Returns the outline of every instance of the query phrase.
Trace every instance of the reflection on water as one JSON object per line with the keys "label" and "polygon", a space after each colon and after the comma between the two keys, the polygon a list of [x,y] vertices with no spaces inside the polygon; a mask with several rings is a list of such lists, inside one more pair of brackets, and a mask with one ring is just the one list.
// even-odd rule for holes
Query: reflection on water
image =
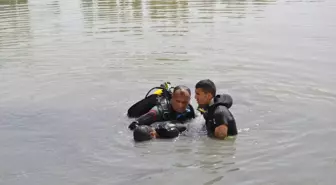
{"label": "reflection on water", "polygon": [[170,1],[150,0],[148,4],[148,8],[150,11],[150,16],[154,21],[158,21],[161,20],[167,22],[174,22],[179,23],[177,22],[183,21],[184,18],[187,18],[188,8],[188,2],[186,1],[178,1],[174,0]]}
{"label": "reflection on water", "polygon": [[136,35],[141,35],[142,32],[161,32],[163,36],[175,35],[182,36],[192,28],[187,25],[192,23],[196,24],[210,24],[215,21],[212,19],[217,19],[221,17],[234,18],[244,18],[246,15],[259,17],[256,12],[261,10],[262,6],[275,2],[275,0],[265,1],[261,0],[247,1],[228,0],[218,1],[190,1],[164,0],[166,1],[154,0],[143,1],[139,0],[129,1],[107,0],[82,0],[81,3],[84,18],[85,26],[91,32],[97,33],[118,32],[131,32]]}
{"label": "reflection on water", "polygon": [[[27,45],[27,43],[31,37],[30,20],[28,5],[26,0],[19,0],[15,1],[15,0],[4,1],[0,0],[0,50],[4,49],[17,48]],[[5,51],[4,54],[8,54]]]}
{"label": "reflection on water", "polygon": [[0,5],[13,5],[11,6],[22,4],[27,4],[28,0],[1,0],[0,3]]}

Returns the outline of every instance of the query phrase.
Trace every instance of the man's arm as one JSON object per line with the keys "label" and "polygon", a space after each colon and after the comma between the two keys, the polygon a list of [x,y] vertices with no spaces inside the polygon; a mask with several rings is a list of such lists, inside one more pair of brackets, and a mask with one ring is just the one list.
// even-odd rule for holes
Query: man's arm
{"label": "man's arm", "polygon": [[128,128],[131,130],[133,130],[135,129],[137,125],[150,125],[158,120],[159,113],[157,108],[156,106],[154,107],[147,113],[141,116],[130,124]]}
{"label": "man's arm", "polygon": [[229,119],[231,119],[231,116],[227,108],[223,106],[219,106],[215,112],[214,116],[215,120],[215,125],[214,136],[219,139],[224,139],[227,137],[228,133],[228,127]]}
{"label": "man's arm", "polygon": [[228,129],[227,125],[223,124],[224,125],[220,125],[215,128],[215,130],[214,134],[216,138],[221,139],[225,139],[227,137],[227,133]]}

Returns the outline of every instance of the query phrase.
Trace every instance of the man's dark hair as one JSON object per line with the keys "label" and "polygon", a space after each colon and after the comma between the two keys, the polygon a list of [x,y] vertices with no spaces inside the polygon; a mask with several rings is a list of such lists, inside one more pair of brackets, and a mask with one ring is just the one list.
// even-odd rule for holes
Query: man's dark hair
{"label": "man's dark hair", "polygon": [[152,139],[151,132],[152,132],[152,128],[149,126],[145,125],[141,125],[141,126],[136,127],[133,133],[133,136],[134,140],[138,142],[145,141]]}
{"label": "man's dark hair", "polygon": [[211,93],[213,96],[214,98],[216,95],[216,87],[214,83],[215,82],[213,82],[209,79],[204,79],[206,80],[202,80],[198,82],[195,86],[196,90],[197,88],[201,88],[205,93]]}
{"label": "man's dark hair", "polygon": [[191,91],[187,86],[181,85],[179,85],[175,87],[173,91],[173,93],[174,93],[179,90],[183,91],[187,91],[191,97]]}

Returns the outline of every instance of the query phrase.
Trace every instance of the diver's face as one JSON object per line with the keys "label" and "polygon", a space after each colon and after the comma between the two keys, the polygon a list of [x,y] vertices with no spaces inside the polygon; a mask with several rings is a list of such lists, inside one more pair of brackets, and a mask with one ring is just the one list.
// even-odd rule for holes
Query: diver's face
{"label": "diver's face", "polygon": [[172,107],[176,112],[181,113],[185,112],[189,103],[190,103],[190,95],[188,91],[182,90],[178,90],[174,92],[172,96],[171,103]]}
{"label": "diver's face", "polygon": [[204,92],[202,88],[197,88],[195,91],[195,98],[199,106],[199,107],[203,107],[208,105],[210,102],[212,98],[212,97],[211,93],[208,93]]}
{"label": "diver's face", "polygon": [[158,135],[156,131],[154,130],[156,129],[152,129],[150,133],[151,137],[153,138],[157,138]]}

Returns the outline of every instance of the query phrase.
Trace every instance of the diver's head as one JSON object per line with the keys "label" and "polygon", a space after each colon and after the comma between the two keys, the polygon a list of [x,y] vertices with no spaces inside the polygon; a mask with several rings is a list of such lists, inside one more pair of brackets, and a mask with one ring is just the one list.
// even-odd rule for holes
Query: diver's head
{"label": "diver's head", "polygon": [[181,113],[185,112],[189,103],[190,103],[191,92],[189,88],[185,86],[181,85],[174,87],[174,89],[172,95],[171,103],[172,107],[176,112]]}
{"label": "diver's head", "polygon": [[200,107],[203,107],[209,105],[212,99],[215,97],[216,93],[216,88],[215,83],[208,79],[206,79],[198,82],[195,86],[195,98]]}
{"label": "diver's head", "polygon": [[146,125],[143,125],[139,126],[134,129],[133,136],[134,140],[138,142],[150,140],[153,138],[156,138],[156,131],[151,127]]}

